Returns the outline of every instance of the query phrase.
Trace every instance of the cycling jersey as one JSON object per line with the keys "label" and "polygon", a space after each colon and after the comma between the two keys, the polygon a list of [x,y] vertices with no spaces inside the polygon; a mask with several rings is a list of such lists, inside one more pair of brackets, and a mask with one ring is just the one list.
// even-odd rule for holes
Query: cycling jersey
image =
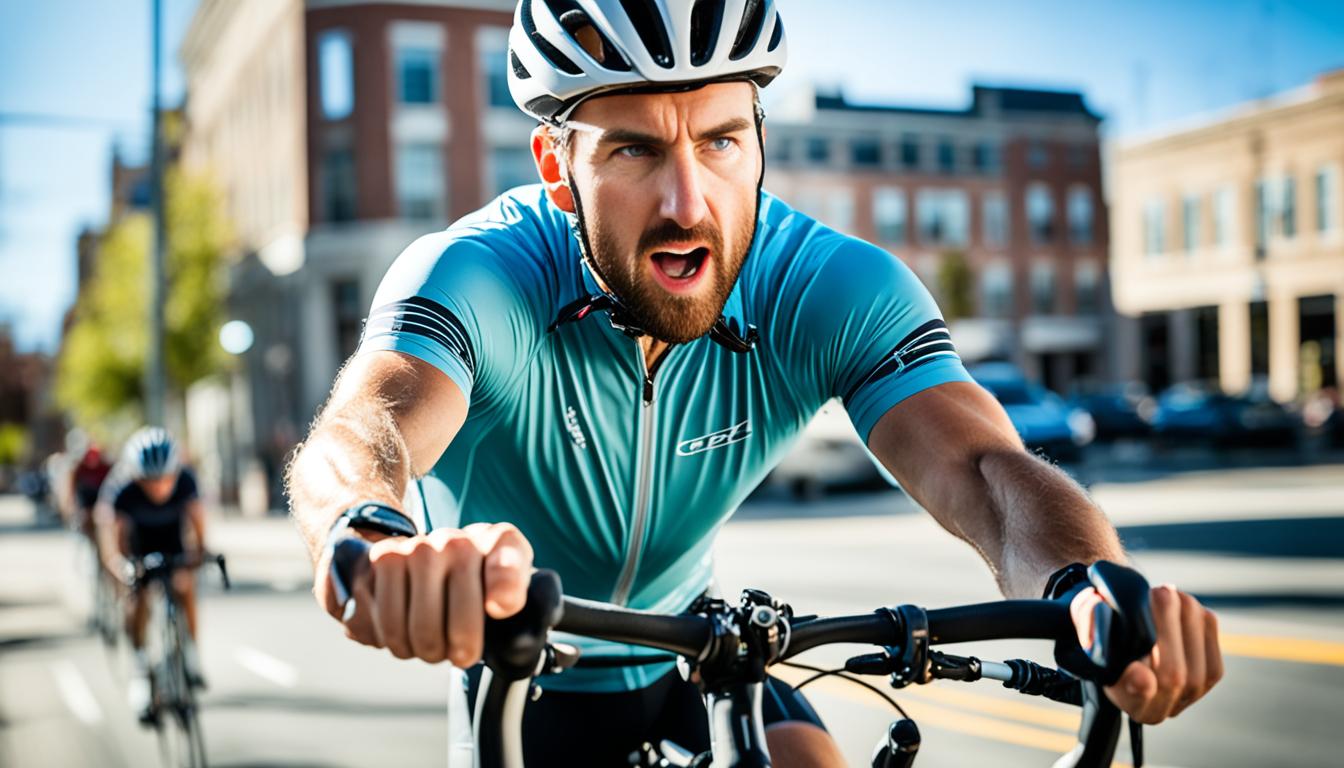
{"label": "cycling jersey", "polygon": [[[756,237],[722,313],[728,326],[741,332],[756,325],[760,338],[751,351],[736,352],[706,337],[670,348],[650,379],[638,342],[611,327],[605,311],[573,313],[573,307],[600,290],[580,255],[573,218],[551,204],[539,184],[515,189],[444,231],[417,239],[394,263],[377,291],[359,351],[400,351],[431,363],[456,383],[470,403],[467,420],[440,460],[408,494],[427,528],[504,521],[516,524],[534,547],[536,566],[557,570],[568,594],[662,612],[679,612],[709,586],[712,542],[719,528],[783,455],[824,401],[840,396],[863,441],[890,406],[930,386],[968,380],[933,299],[909,269],[890,253],[825,226],[762,192]],[[570,670],[550,686],[583,690],[621,690],[645,686],[670,669],[665,663],[622,668]],[[586,654],[639,655],[648,650],[580,639]]]}
{"label": "cycling jersey", "polygon": [[108,494],[109,502],[118,516],[129,521],[132,529],[131,550],[136,557],[142,557],[154,551],[168,557],[183,553],[183,521],[188,503],[198,498],[197,483],[190,468],[182,468],[170,496],[161,505],[150,500],[137,482],[130,481],[118,482]]}

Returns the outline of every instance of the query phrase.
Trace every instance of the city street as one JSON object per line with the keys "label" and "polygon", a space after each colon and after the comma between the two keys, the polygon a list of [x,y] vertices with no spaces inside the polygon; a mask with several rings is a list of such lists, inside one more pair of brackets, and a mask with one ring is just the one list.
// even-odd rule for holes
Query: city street
{"label": "city street", "polygon": [[[1092,492],[1116,522],[1142,571],[1155,583],[1170,581],[1199,596],[1220,614],[1227,678],[1201,705],[1145,735],[1149,766],[1337,766],[1336,720],[1344,685],[1344,465],[1292,468],[1246,468],[1096,483]],[[235,589],[225,594],[214,573],[203,576],[201,653],[210,689],[204,694],[204,729],[211,765],[236,767],[442,766],[447,738],[445,691],[449,671],[355,646],[312,604],[306,555],[287,520],[216,519],[211,532],[211,547],[227,555]],[[26,499],[0,496],[0,766],[154,766],[160,758],[154,732],[137,727],[125,700],[126,647],[108,651],[86,629],[88,561],[72,533],[36,525]],[[717,567],[725,595],[747,586],[763,587],[804,613],[866,612],[882,604],[912,602],[931,607],[997,598],[994,582],[973,551],[944,532],[898,492],[835,496],[807,505],[767,495],[751,501],[721,535]],[[1006,692],[993,683],[948,683],[894,692],[922,729],[919,766],[1046,766],[1072,745],[1077,710]],[[874,693],[829,678],[806,689],[853,764],[863,766],[893,713]],[[990,659],[1024,656],[1049,661],[1046,644],[1006,643],[963,649]],[[823,665],[844,660],[834,649],[801,660]]]}

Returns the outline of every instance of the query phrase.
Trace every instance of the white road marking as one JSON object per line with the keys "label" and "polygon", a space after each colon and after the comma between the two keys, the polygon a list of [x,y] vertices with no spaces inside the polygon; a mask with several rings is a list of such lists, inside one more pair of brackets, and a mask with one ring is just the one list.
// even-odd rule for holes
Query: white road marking
{"label": "white road marking", "polygon": [[297,670],[291,665],[259,650],[246,646],[241,646],[235,652],[235,658],[241,666],[260,677],[281,687],[292,688],[297,684],[298,678]]}
{"label": "white road marking", "polygon": [[74,716],[85,725],[96,725],[102,721],[102,711],[94,695],[77,667],[69,660],[52,662],[51,669],[61,697]]}

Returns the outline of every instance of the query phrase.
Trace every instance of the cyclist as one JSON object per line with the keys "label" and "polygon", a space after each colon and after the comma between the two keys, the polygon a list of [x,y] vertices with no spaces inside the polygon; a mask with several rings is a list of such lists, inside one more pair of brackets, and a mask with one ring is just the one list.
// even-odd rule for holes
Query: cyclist
{"label": "cyclist", "polygon": [[[188,561],[199,561],[204,549],[204,511],[193,472],[181,464],[177,444],[163,428],[144,427],[129,438],[99,500],[98,520],[104,533],[104,551],[110,554],[109,568],[115,573],[134,574],[138,563],[151,553],[159,553],[167,561],[189,552]],[[130,704],[144,722],[152,719],[149,666],[143,647],[149,608],[149,596],[134,590],[128,597],[126,630],[132,644],[135,662],[129,690]],[[194,643],[196,636],[197,618],[193,572],[186,567],[173,572],[172,584],[184,612],[192,641],[184,647],[188,675],[196,685],[204,685]],[[189,543],[185,533],[191,532]]]}
{"label": "cyclist", "polygon": [[96,444],[90,443],[83,453],[70,476],[70,494],[74,507],[74,526],[97,547],[93,521],[93,511],[99,496],[99,492],[111,469],[111,465],[103,456],[101,449]]}
{"label": "cyclist", "polygon": [[[395,261],[377,292],[362,340],[287,473],[292,511],[317,563],[314,595],[354,639],[399,656],[470,667],[481,654],[483,616],[504,617],[519,609],[532,563],[559,571],[567,593],[659,611],[682,610],[710,585],[710,547],[717,531],[827,398],[839,396],[871,452],[944,527],[978,549],[1006,595],[1038,597],[1053,574],[1076,579],[1078,563],[1125,559],[1116,531],[1083,491],[1065,475],[1027,452],[999,404],[966,375],[931,296],[901,261],[878,247],[829,229],[762,190],[765,130],[757,92],[781,72],[787,46],[774,2],[522,0],[510,35],[508,80],[516,104],[540,123],[530,141],[541,184],[514,189],[443,232],[418,239]],[[539,682],[545,693],[524,711],[525,755],[594,754],[590,764],[611,764],[642,742],[668,737],[694,749],[707,749],[694,690],[663,662],[576,670]],[[1214,616],[1190,597],[1164,585],[1153,594],[1159,640],[1154,657],[1131,667],[1108,694],[1143,723],[1160,722],[1202,696],[1222,675]],[[839,750],[805,702],[778,685],[763,698],[770,750],[779,765],[840,765]],[[329,582],[330,540],[348,534],[372,541],[369,568],[353,582],[356,611],[345,619]],[[640,649],[588,642],[584,656],[640,657]]]}

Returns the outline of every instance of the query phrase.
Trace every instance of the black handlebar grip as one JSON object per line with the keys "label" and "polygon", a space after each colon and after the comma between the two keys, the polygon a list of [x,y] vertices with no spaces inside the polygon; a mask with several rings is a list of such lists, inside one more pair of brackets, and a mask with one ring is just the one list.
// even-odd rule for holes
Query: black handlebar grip
{"label": "black handlebar grip", "polygon": [[537,570],[532,574],[525,606],[516,614],[505,619],[487,618],[485,622],[483,656],[485,662],[495,676],[509,680],[519,680],[532,676],[537,670],[538,663],[546,644],[549,630],[558,623],[563,615],[561,578],[552,570]]}

